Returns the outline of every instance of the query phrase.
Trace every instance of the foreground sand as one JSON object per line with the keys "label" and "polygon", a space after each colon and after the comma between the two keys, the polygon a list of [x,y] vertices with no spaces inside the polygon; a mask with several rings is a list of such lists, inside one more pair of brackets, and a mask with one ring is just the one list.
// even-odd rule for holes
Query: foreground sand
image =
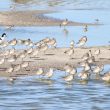
{"label": "foreground sand", "polygon": [[[22,68],[19,72],[15,73],[9,74],[5,72],[5,69],[11,65],[11,64],[10,64],[6,62],[5,64],[1,65],[0,66],[0,76],[11,76],[18,75],[16,76],[29,75],[34,75],[36,70],[40,67],[42,67],[44,69],[49,69],[50,67],[53,68],[60,70],[64,70],[64,67],[66,63],[71,64],[71,65],[76,67],[80,67],[78,63],[82,61],[81,58],[81,57],[91,49],[93,54],[94,54],[94,51],[98,48],[100,48],[101,52],[101,54],[97,57],[96,58],[96,62],[95,60],[94,64],[99,64],[97,65],[104,64],[110,64],[110,46],[98,46],[100,47],[96,47],[82,48],[84,49],[79,48],[75,48],[75,52],[73,56],[72,57],[71,59],[68,55],[65,55],[64,51],[68,49],[69,48],[51,48],[46,51],[45,56],[44,53],[40,52],[37,57],[33,58],[31,58],[28,56],[22,61],[28,61],[29,63],[29,67],[25,69],[28,70],[26,72],[24,68],[23,70]],[[20,59],[13,63],[13,64],[17,64],[21,63],[21,59]],[[0,57],[2,58],[3,56],[1,53]]]}
{"label": "foreground sand", "polygon": [[[42,10],[38,10],[34,11],[8,11],[0,12],[0,25],[3,26],[11,26],[9,25],[13,26],[11,25],[16,26],[59,26],[62,22],[63,20],[53,18],[45,16],[44,14],[50,13],[54,13],[56,11]],[[97,25],[99,24],[91,23],[83,23],[70,21],[68,24],[70,26],[77,26],[92,25]]]}

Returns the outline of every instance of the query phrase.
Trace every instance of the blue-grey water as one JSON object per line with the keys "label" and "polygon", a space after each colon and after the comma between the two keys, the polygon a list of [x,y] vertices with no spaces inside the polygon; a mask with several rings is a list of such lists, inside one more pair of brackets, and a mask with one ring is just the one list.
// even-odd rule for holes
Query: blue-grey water
{"label": "blue-grey water", "polygon": [[[110,85],[101,81],[93,80],[88,81],[90,82],[84,82],[74,81],[70,84],[65,83],[61,78],[65,73],[62,71],[55,71],[55,74],[52,80],[47,80],[39,81],[36,76],[22,77],[16,80],[14,84],[9,83],[5,78],[0,78],[0,110],[17,110],[15,109],[22,110],[65,110],[81,110],[85,109],[90,110],[110,110]],[[35,9],[57,10],[57,13],[47,14],[45,15],[49,16],[54,17],[62,19],[68,18],[69,20],[81,22],[94,22],[97,17],[100,21],[99,22],[105,24],[100,26],[90,26],[87,33],[83,32],[83,27],[79,26],[75,27],[71,26],[65,27],[67,28],[53,27],[15,27],[11,30],[6,30],[5,27],[0,27],[0,33],[6,32],[9,40],[16,38],[22,38],[20,39],[31,38],[34,42],[46,37],[51,37],[49,38],[55,37],[58,43],[58,47],[68,47],[71,40],[73,40],[76,42],[85,34],[88,38],[87,46],[110,45],[107,41],[110,41],[110,0],[0,0],[0,11],[13,10],[37,10]],[[110,65],[105,65],[105,71],[110,70]]]}

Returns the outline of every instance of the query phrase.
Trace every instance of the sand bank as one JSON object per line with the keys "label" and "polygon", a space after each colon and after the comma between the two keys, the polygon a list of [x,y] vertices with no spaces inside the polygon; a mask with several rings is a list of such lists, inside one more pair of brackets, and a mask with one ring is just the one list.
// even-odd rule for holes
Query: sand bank
{"label": "sand bank", "polygon": [[[16,26],[59,26],[62,22],[63,20],[50,17],[49,17],[43,14],[52,13],[56,12],[55,11],[43,10],[37,10],[35,11],[6,11],[0,12],[0,25],[7,26],[13,25]],[[71,26],[76,26],[91,25],[97,25],[99,24],[91,23],[84,23],[69,21],[68,25]]]}
{"label": "sand bank", "polygon": [[[37,57],[31,58],[28,56],[22,61],[27,61],[29,62],[29,66],[30,67],[26,68],[27,71],[25,71],[25,69],[23,69],[22,69],[18,72],[10,74],[5,72],[5,69],[9,67],[11,64],[6,62],[5,64],[1,65],[0,66],[0,76],[6,76],[15,75],[19,76],[26,75],[34,75],[36,70],[41,67],[41,68],[45,69],[49,69],[50,67],[53,68],[60,70],[64,70],[64,67],[66,63],[71,64],[71,65],[76,67],[80,67],[78,63],[82,61],[81,57],[91,49],[92,51],[93,56],[94,54],[94,52],[97,48],[100,49],[101,53],[98,57],[96,55],[96,62],[95,60],[94,64],[99,64],[97,65],[104,64],[110,64],[110,46],[101,46],[97,47],[90,47],[82,49],[80,48],[74,48],[75,52],[71,58],[63,52],[69,48],[57,48],[51,49],[53,48],[48,49],[45,54],[42,52],[39,53]],[[20,64],[22,62],[21,59],[20,59],[13,63],[14,64]],[[1,53],[0,57],[2,58],[3,56]],[[22,50],[20,50],[15,53],[17,53],[18,52]]]}

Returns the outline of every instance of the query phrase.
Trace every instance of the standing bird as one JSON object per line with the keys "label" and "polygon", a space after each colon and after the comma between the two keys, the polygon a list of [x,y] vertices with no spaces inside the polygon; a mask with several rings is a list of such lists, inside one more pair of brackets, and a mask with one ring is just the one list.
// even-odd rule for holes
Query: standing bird
{"label": "standing bird", "polygon": [[100,71],[101,73],[104,69],[104,65],[102,64],[103,65],[96,66],[96,67],[92,69],[93,73],[97,74],[96,75],[96,78],[99,79],[100,75]]}
{"label": "standing bird", "polygon": [[0,59],[0,65],[4,64],[5,62],[5,58],[1,58],[3,59]]}
{"label": "standing bird", "polygon": [[70,48],[74,48],[74,45],[75,43],[73,39],[70,43]]}
{"label": "standing bird", "polygon": [[80,80],[88,80],[90,75],[88,71],[83,71],[77,75],[82,79]]}
{"label": "standing bird", "polygon": [[87,41],[87,38],[88,37],[84,36],[77,42],[79,43],[77,43],[79,47],[84,47],[84,45],[85,45]]}
{"label": "standing bird", "polygon": [[44,55],[47,49],[48,51],[48,45],[44,43],[39,47],[38,48],[39,50],[44,52]]}
{"label": "standing bird", "polygon": [[89,26],[85,25],[84,30],[84,32],[87,32],[88,31],[88,27]]}
{"label": "standing bird", "polygon": [[15,55],[12,56],[8,58],[7,57],[7,61],[11,63],[16,61],[17,60],[17,56]]}
{"label": "standing bird", "polygon": [[55,38],[53,38],[49,40],[46,44],[52,47],[56,48],[57,43]]}
{"label": "standing bird", "polygon": [[50,68],[48,72],[46,73],[45,74],[46,77],[50,79],[53,75],[54,70],[52,69],[54,68]]}
{"label": "standing bird", "polygon": [[105,75],[102,76],[102,80],[108,82],[110,82],[110,71],[103,74]]}
{"label": "standing bird", "polygon": [[18,64],[14,66],[14,70],[12,71],[17,72],[21,69],[21,66],[22,65]]}
{"label": "standing bird", "polygon": [[64,69],[66,73],[70,73],[72,70],[73,69],[71,65],[67,64],[64,66]]}
{"label": "standing bird", "polygon": [[27,61],[23,62],[22,62],[20,66],[22,67],[20,68],[24,68],[26,71],[26,69],[29,65],[29,62],[25,62]]}
{"label": "standing bird", "polygon": [[70,74],[62,78],[66,81],[69,82],[70,82],[74,79],[74,75],[72,74]]}
{"label": "standing bird", "polygon": [[8,73],[12,73],[14,69],[12,64],[11,67],[7,68],[5,72]]}
{"label": "standing bird", "polygon": [[13,40],[9,41],[9,45],[13,47],[14,49],[16,47],[14,47],[17,43],[17,40],[14,38]]}
{"label": "standing bird", "polygon": [[67,26],[69,21],[67,20],[69,19],[66,19],[63,21],[62,22],[60,25],[60,27],[63,26],[65,26],[63,27]]}
{"label": "standing bird", "polygon": [[64,52],[66,54],[71,57],[72,57],[72,56],[74,53],[74,48],[72,47],[70,48]]}
{"label": "standing bird", "polygon": [[100,49],[96,49],[98,50],[95,50],[94,55],[96,55],[98,57],[100,54],[101,53]]}

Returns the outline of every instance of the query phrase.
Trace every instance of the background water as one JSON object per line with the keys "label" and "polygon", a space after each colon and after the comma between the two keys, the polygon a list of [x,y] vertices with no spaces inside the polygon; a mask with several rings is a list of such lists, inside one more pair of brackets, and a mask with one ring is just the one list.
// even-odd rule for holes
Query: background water
{"label": "background water", "polygon": [[[15,109],[24,110],[54,110],[58,109],[65,110],[74,110],[72,109],[79,110],[85,109],[90,110],[109,110],[110,106],[109,101],[110,103],[110,95],[109,91],[110,89],[110,85],[102,82],[100,81],[92,80],[87,83],[88,82],[83,82],[73,81],[73,83],[69,84],[65,83],[61,78],[64,74],[64,72],[60,71],[55,71],[55,74],[52,80],[50,80],[40,81],[35,79],[37,78],[32,76],[28,77],[22,77],[17,80],[14,84],[10,84],[5,78],[0,78],[0,110],[17,110]],[[68,18],[69,20],[81,22],[95,22],[94,19],[99,19],[101,23],[105,24],[104,25],[98,26],[93,26],[89,27],[88,32],[83,32],[84,27],[78,26],[77,27],[69,26],[64,29],[65,28],[55,27],[19,27],[15,27],[11,30],[7,30],[3,27],[0,27],[0,33],[6,32],[8,36],[9,41],[10,40],[14,38],[19,38],[23,39],[26,38],[30,38],[30,36],[33,41],[37,41],[43,38],[48,37],[55,37],[58,43],[58,47],[68,47],[71,40],[74,40],[76,43],[82,35],[86,35],[88,38],[87,46],[100,45],[109,45],[108,41],[110,41],[110,0],[1,0],[0,3],[0,11],[13,10],[35,10],[37,9],[56,10],[59,12],[51,14],[47,14],[47,16],[55,17],[58,18],[63,19]],[[110,70],[110,65],[106,65],[104,71]],[[9,7],[11,6],[12,8]]]}

